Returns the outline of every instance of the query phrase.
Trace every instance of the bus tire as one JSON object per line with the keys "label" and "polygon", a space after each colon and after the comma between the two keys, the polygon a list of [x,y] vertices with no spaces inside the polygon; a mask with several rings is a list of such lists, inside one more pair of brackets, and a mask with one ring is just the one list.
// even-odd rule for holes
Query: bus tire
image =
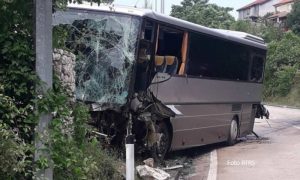
{"label": "bus tire", "polygon": [[158,141],[155,154],[155,158],[160,161],[163,160],[169,150],[171,143],[171,137],[170,130],[167,124],[167,122],[163,121],[162,121],[157,124],[157,132],[162,134],[159,142]]}
{"label": "bus tire", "polygon": [[229,132],[227,143],[230,147],[231,146],[235,144],[236,144],[238,136],[239,130],[239,128],[237,120],[235,118],[231,120]]}

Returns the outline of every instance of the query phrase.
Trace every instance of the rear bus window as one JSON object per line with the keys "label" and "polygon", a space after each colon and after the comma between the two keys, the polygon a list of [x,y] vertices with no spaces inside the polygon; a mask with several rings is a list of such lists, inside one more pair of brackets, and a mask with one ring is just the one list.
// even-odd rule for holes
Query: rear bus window
{"label": "rear bus window", "polygon": [[251,70],[250,80],[256,82],[262,82],[263,76],[264,60],[262,57],[258,56],[254,56],[252,61],[252,65]]}

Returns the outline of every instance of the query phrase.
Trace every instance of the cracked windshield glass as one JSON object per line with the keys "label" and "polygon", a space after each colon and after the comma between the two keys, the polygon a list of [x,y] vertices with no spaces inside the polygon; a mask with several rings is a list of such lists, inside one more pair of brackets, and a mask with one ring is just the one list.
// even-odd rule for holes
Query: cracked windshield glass
{"label": "cracked windshield glass", "polygon": [[69,10],[65,11],[59,11],[54,14],[53,19],[53,38],[57,43],[53,47],[68,50],[76,55],[76,98],[79,100],[101,104],[123,105],[126,103],[129,89],[130,80],[133,70],[133,66],[135,61],[136,43],[140,24],[140,20],[136,17],[125,15],[119,15],[111,13],[106,13],[82,12],[78,10]]}

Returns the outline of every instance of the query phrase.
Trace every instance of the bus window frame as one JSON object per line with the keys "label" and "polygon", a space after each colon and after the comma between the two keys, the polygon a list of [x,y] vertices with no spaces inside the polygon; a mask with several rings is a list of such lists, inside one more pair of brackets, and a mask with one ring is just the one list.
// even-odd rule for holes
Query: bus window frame
{"label": "bus window frame", "polygon": [[[259,83],[263,83],[264,82],[265,72],[266,59],[265,56],[259,53],[253,52],[255,51],[252,51],[251,56],[250,64],[249,68],[249,72],[248,77],[249,82]],[[253,66],[253,62],[255,57],[258,57],[262,59],[263,63],[262,62],[263,66],[262,69],[261,80],[259,81],[251,81],[252,71]]]}
{"label": "bus window frame", "polygon": [[[138,39],[146,41],[153,43],[156,35],[155,28],[156,30],[156,23],[149,18],[144,18],[140,19],[142,20],[142,25],[140,34],[140,38]],[[146,23],[148,22],[153,23],[153,25],[151,39],[150,41],[146,39],[145,40],[145,35],[144,31],[145,33]],[[144,32],[144,37],[143,35]]]}
{"label": "bus window frame", "polygon": [[[146,20],[150,20],[156,23],[155,24],[156,29],[159,28],[159,30],[156,30],[155,33],[155,41],[154,43],[158,45],[158,36],[161,31],[160,29],[163,27],[174,30],[175,31],[182,32],[184,35],[185,31],[188,35],[187,45],[186,62],[184,69],[184,70],[183,74],[179,74],[179,72],[170,76],[175,77],[186,77],[186,69],[188,61],[189,48],[190,44],[189,42],[190,40],[190,32],[189,30],[185,28],[181,28],[178,26],[163,22],[154,19],[148,18],[143,18]],[[154,51],[154,57],[155,59],[156,51],[155,53],[156,48]],[[181,52],[181,49],[180,50]]]}
{"label": "bus window frame", "polygon": [[[265,56],[260,53],[255,52],[253,49],[253,47],[242,44],[240,44],[234,41],[232,41],[225,39],[220,38],[216,36],[214,36],[207,34],[199,32],[187,30],[188,34],[189,32],[188,43],[188,47],[187,60],[185,70],[185,75],[187,78],[200,79],[210,80],[227,81],[237,82],[246,83],[250,83],[263,84],[265,72],[265,68],[266,58],[264,58]],[[221,78],[217,78],[202,76],[203,77],[199,76],[191,75],[187,74],[187,67],[189,63],[190,59],[189,54],[190,56],[190,51],[191,37],[191,33],[194,33],[198,35],[206,36],[210,38],[215,38],[224,41],[228,42],[241,46],[245,47],[250,50],[249,51],[251,57],[249,59],[249,67],[248,71],[249,75],[248,76],[248,80],[240,80]],[[252,65],[252,58],[253,54],[258,55],[262,58],[264,62],[262,76],[262,81],[260,82],[254,81],[250,81],[250,76]],[[262,50],[260,49],[259,49],[260,51]]]}
{"label": "bus window frame", "polygon": [[[234,44],[248,48],[250,53],[252,54],[254,52],[253,49],[257,49],[266,53],[266,50],[261,49],[250,46],[226,39],[223,39],[217,36],[200,32],[186,28],[181,27],[176,25],[164,22],[148,17],[143,17],[142,20],[142,24],[143,24],[145,20],[149,20],[155,23],[155,27],[161,26],[165,26],[176,30],[186,32],[189,34],[188,37],[187,55],[186,64],[184,69],[184,73],[182,75],[176,74],[171,76],[174,77],[182,77],[187,78],[213,80],[224,81],[228,81],[244,83],[250,83],[263,84],[264,80],[265,72],[265,68],[266,58],[263,58],[264,62],[263,73],[263,80],[260,82],[256,82],[250,81],[249,76],[247,81],[243,80],[225,79],[214,78],[208,77],[202,77],[190,75],[187,74],[187,66],[190,60],[189,56],[190,52],[191,33],[207,36],[210,38],[214,38],[229,42]],[[157,31],[155,31],[155,38],[157,38]],[[153,58],[155,58],[155,49],[154,52]],[[262,57],[266,57],[264,55],[260,54]],[[254,54],[258,54],[260,53],[256,53]],[[249,68],[250,68],[250,64],[249,64]],[[252,61],[248,60],[250,61],[249,63]]]}

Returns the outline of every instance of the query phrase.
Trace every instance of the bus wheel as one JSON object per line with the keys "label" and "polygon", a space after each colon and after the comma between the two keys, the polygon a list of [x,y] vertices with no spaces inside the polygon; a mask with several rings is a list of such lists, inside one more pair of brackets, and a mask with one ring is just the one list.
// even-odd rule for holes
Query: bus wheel
{"label": "bus wheel", "polygon": [[163,160],[165,156],[169,150],[171,143],[171,137],[169,129],[166,123],[167,122],[161,121],[157,126],[157,132],[160,133],[160,139],[157,143],[157,146],[155,151],[155,155],[154,155],[157,160]]}
{"label": "bus wheel", "polygon": [[228,139],[227,141],[228,145],[234,145],[237,141],[238,133],[239,129],[238,128],[238,124],[236,119],[233,119],[231,122],[229,133]]}

